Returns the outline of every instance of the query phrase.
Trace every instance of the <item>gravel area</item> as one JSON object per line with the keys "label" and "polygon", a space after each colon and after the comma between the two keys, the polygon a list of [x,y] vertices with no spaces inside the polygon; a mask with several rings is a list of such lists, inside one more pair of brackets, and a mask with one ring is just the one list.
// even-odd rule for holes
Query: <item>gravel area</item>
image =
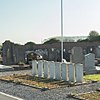
{"label": "gravel area", "polygon": [[[5,81],[0,81],[0,92],[2,92],[15,96],[22,98],[25,100],[78,100],[73,98],[68,97],[68,94],[73,93],[75,94],[89,92],[94,91],[97,89],[95,88],[100,88],[100,83],[94,83],[86,85],[75,86],[73,87],[69,87],[54,89],[43,91],[41,89],[37,89],[30,87],[21,85],[17,85],[13,83],[3,82]],[[31,70],[23,70],[23,71],[7,72],[0,72],[0,76],[5,75],[11,74],[22,73],[20,74],[27,72],[27,74],[29,73],[30,75]]]}
{"label": "gravel area", "polygon": [[19,71],[12,71],[0,72],[0,76],[10,75],[15,74],[31,74],[32,73],[31,70],[21,70]]}

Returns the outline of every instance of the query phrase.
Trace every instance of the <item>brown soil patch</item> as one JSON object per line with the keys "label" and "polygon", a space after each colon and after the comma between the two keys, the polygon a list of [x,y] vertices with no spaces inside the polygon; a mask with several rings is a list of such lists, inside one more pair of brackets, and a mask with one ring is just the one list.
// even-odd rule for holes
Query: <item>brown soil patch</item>
{"label": "brown soil patch", "polygon": [[23,75],[19,74],[21,75],[17,74],[12,74],[14,75],[4,76],[0,77],[1,80],[5,80],[11,82],[13,82],[17,84],[25,84],[38,87],[52,89],[53,88],[57,88],[61,87],[66,86],[68,85],[66,81],[61,81],[50,79],[44,78],[40,77],[42,78],[38,77],[34,77],[29,75]]}

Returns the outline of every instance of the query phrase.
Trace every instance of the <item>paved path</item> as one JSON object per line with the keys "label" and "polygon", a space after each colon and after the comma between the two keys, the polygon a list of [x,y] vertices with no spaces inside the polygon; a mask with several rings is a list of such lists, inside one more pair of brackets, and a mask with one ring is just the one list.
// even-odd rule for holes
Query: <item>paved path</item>
{"label": "paved path", "polygon": [[24,100],[19,98],[3,93],[4,92],[2,92],[0,92],[0,100]]}

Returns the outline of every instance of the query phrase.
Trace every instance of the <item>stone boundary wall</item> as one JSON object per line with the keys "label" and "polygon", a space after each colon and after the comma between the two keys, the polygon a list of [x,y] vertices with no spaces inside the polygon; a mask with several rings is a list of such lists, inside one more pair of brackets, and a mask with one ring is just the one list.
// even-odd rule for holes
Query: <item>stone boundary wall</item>
{"label": "stone boundary wall", "polygon": [[83,82],[83,65],[81,64],[68,63],[64,63],[51,61],[39,60],[40,61],[33,60],[32,63],[32,75],[34,76],[48,78],[52,79],[61,80],[72,82],[81,82],[79,83]]}
{"label": "stone boundary wall", "polygon": [[[47,53],[48,54],[43,55],[43,57],[45,60],[52,61],[61,61],[61,43],[45,44],[36,44],[28,43],[24,45],[16,44],[12,42],[8,41],[5,41],[3,44],[3,52],[2,50],[3,64],[5,65],[9,65],[18,64],[21,60],[21,62],[25,62],[25,52],[28,51],[34,51],[40,49],[44,51],[44,53],[46,49]],[[100,42],[64,42],[64,51],[65,49],[64,56],[64,60],[65,58],[68,62],[69,61],[70,55],[70,51],[73,47],[77,46],[78,47],[82,47],[83,51],[85,51],[85,54],[92,53],[96,54],[97,57],[98,55],[97,51],[96,53],[96,49],[99,45],[100,47]],[[92,48],[92,52],[91,53],[90,48]]]}
{"label": "stone boundary wall", "polygon": [[9,41],[5,41],[3,44],[3,49],[2,53],[3,59],[3,64],[6,65],[10,65],[17,64],[21,61],[24,62],[25,49],[23,45],[15,44]]}

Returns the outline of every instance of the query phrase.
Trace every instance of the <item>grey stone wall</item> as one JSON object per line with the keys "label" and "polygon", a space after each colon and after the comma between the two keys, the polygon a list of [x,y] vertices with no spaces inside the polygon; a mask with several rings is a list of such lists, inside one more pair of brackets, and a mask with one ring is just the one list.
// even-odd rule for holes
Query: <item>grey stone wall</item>
{"label": "grey stone wall", "polygon": [[[3,44],[3,64],[8,65],[16,64],[20,62],[20,61],[24,62],[25,60],[24,61],[25,57],[25,52],[28,51],[33,51],[40,50],[42,51],[41,54],[43,57],[43,59],[51,61],[61,61],[61,43],[45,44],[35,44],[31,43],[31,42],[24,45],[15,44],[9,41],[5,41]],[[83,51],[84,54],[93,53],[95,54],[96,52],[95,48],[96,49],[99,45],[100,47],[100,42],[82,42],[78,43],[77,41],[77,43],[73,42],[67,42],[69,43],[64,43],[64,59],[67,59],[68,62],[70,59],[70,53],[72,52],[70,52],[73,47],[76,46],[80,47],[84,50]]]}
{"label": "grey stone wall", "polygon": [[25,50],[23,45],[21,45],[15,44],[9,41],[5,41],[3,44],[3,64],[8,65],[17,64],[21,61],[25,62],[24,61],[24,56]]}
{"label": "grey stone wall", "polygon": [[25,51],[24,46],[19,45],[15,44],[13,48],[13,54],[14,64],[16,64],[20,62],[20,61],[23,62],[24,62]]}
{"label": "grey stone wall", "polygon": [[9,41],[5,41],[5,43],[3,43],[3,64],[8,64],[6,65],[13,64],[13,55],[12,57],[13,49],[13,44]]}

